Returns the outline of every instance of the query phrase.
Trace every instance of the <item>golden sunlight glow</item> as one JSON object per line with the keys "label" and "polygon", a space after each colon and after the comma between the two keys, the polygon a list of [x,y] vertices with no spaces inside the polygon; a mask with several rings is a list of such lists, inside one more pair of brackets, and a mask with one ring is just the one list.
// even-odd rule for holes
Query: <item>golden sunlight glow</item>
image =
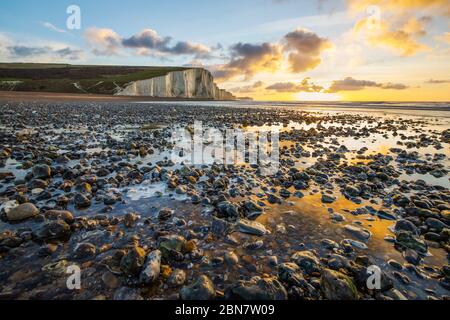
{"label": "golden sunlight glow", "polygon": [[337,101],[341,100],[341,98],[339,94],[334,93],[330,93],[310,92],[301,92],[297,94],[295,94],[295,96],[296,100],[305,101]]}

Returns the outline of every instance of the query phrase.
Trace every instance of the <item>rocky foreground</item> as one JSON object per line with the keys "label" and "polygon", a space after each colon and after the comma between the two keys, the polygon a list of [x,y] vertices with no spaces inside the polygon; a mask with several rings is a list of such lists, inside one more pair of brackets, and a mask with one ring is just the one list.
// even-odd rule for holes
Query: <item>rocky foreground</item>
{"label": "rocky foreground", "polygon": [[[0,111],[0,299],[264,299],[448,299],[450,287],[449,243],[450,233],[450,123],[435,118],[384,116],[380,114],[305,112],[284,108],[228,108],[126,104],[2,104]],[[189,128],[195,121],[223,130],[230,126],[253,130],[262,126],[277,125],[281,130],[280,168],[275,175],[262,176],[259,166],[219,165],[186,166],[170,161],[170,138],[174,126]],[[68,268],[74,264],[81,269],[81,288],[73,290],[67,287]],[[370,287],[367,280],[374,265],[381,270],[379,289]]]}

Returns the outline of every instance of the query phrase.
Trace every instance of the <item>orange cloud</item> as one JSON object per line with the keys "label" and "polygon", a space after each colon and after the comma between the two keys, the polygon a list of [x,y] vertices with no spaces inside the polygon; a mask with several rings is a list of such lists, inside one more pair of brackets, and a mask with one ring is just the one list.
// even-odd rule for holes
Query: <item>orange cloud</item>
{"label": "orange cloud", "polygon": [[362,33],[369,44],[373,46],[384,46],[392,49],[404,56],[410,56],[422,51],[428,50],[428,47],[418,42],[417,38],[425,35],[426,33],[424,24],[427,20],[426,18],[418,19],[412,17],[402,24],[398,26],[391,26],[384,20],[379,20],[376,24],[368,18],[361,19],[354,27],[354,31],[358,33]]}

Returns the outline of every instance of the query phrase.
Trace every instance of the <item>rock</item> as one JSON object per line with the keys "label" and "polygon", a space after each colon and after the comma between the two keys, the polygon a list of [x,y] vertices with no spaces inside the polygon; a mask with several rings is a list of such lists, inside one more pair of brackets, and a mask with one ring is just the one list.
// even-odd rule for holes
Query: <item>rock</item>
{"label": "rock", "polygon": [[280,204],[282,201],[279,197],[273,194],[268,194],[267,201],[272,204]]}
{"label": "rock", "polygon": [[85,259],[90,257],[94,257],[96,254],[96,246],[90,243],[79,243],[74,250],[73,254],[73,258],[78,259]]}
{"label": "rock", "polygon": [[36,179],[47,179],[51,177],[51,169],[48,165],[42,164],[37,164],[39,165],[35,165],[32,170],[33,177]]}
{"label": "rock", "polygon": [[341,214],[337,213],[334,213],[330,214],[330,216],[332,220],[337,222],[341,222],[345,221],[345,217]]}
{"label": "rock", "polygon": [[428,250],[428,248],[425,242],[415,237],[409,232],[404,231],[400,231],[396,236],[396,244],[400,245],[403,247],[411,249],[417,251],[417,252],[422,254],[426,254]]}
{"label": "rock", "polygon": [[427,226],[431,228],[436,230],[437,232],[441,232],[443,229],[447,227],[447,225],[441,221],[437,219],[433,218],[427,218],[425,222]]}
{"label": "rock", "polygon": [[197,245],[195,241],[194,240],[191,240],[187,241],[183,244],[182,251],[184,253],[191,253],[197,249]]}
{"label": "rock", "polygon": [[186,280],[186,275],[184,271],[180,269],[175,269],[170,276],[168,280],[168,282],[169,286],[174,287],[178,287],[184,284]]}
{"label": "rock", "polygon": [[404,258],[407,262],[412,264],[415,265],[419,264],[419,263],[421,259],[420,255],[414,250],[412,249],[406,249],[402,254]]}
{"label": "rock", "polygon": [[79,193],[77,193],[74,197],[74,203],[77,208],[86,208],[90,206],[91,204],[91,200],[84,195]]}
{"label": "rock", "polygon": [[327,203],[328,204],[332,203],[336,201],[336,198],[325,194],[323,194],[321,200],[323,203]]}
{"label": "rock", "polygon": [[403,231],[407,231],[411,232],[416,235],[420,234],[419,233],[417,227],[410,221],[405,219],[401,219],[396,222],[394,229],[396,232]]}
{"label": "rock", "polygon": [[321,268],[320,262],[316,255],[313,252],[309,251],[298,251],[291,256],[291,260],[297,264],[306,274],[310,275],[316,272],[320,272]]}
{"label": "rock", "polygon": [[118,289],[117,289],[115,293],[114,294],[114,300],[123,301],[127,301],[144,300],[142,296],[140,295],[138,290],[136,289],[126,287],[122,287]]}
{"label": "rock", "polygon": [[237,226],[239,232],[245,233],[254,235],[261,236],[265,235],[269,233],[267,229],[261,223],[254,221],[246,220],[242,219],[238,221]]}
{"label": "rock", "polygon": [[262,301],[273,300],[287,300],[288,297],[287,292],[283,285],[276,279],[263,278],[258,280],[250,281],[240,281],[227,289],[225,296],[227,299],[234,300],[258,300]]}
{"label": "rock", "polygon": [[173,251],[180,253],[182,253],[186,241],[184,237],[176,235],[167,235],[169,236],[160,237],[159,242],[160,240],[159,249],[161,252],[163,257],[168,258],[173,254]]}
{"label": "rock", "polygon": [[323,294],[326,299],[331,300],[358,300],[359,296],[358,292],[351,278],[347,276],[340,272],[334,270],[328,269],[324,269],[322,273],[321,280],[321,289]]}
{"label": "rock", "polygon": [[440,212],[440,217],[441,215],[442,219],[448,223],[450,223],[450,210],[444,210]]}
{"label": "rock", "polygon": [[212,218],[211,229],[212,233],[218,236],[224,236],[230,232],[233,226],[233,225],[225,220],[218,218],[214,217]]}
{"label": "rock", "polygon": [[121,283],[120,279],[111,272],[110,271],[106,271],[102,276],[102,280],[106,287],[112,289],[118,288],[119,287]]}
{"label": "rock", "polygon": [[397,219],[396,215],[385,210],[378,210],[376,214],[380,219],[389,220],[393,221]]}
{"label": "rock", "polygon": [[18,221],[27,219],[38,215],[39,211],[34,204],[30,203],[25,203],[20,205],[9,210],[6,214],[8,220],[13,221]]}
{"label": "rock", "polygon": [[394,268],[398,270],[402,270],[403,268],[402,264],[397,261],[393,259],[390,259],[388,262],[389,265]]}
{"label": "rock", "polygon": [[38,239],[43,240],[61,239],[69,236],[71,232],[70,226],[65,222],[61,220],[54,220],[56,221],[51,221],[46,223],[37,230],[35,234]]}
{"label": "rock", "polygon": [[167,220],[173,215],[174,211],[172,209],[168,208],[163,208],[159,211],[158,215],[158,219],[161,221],[163,221]]}
{"label": "rock", "polygon": [[302,286],[305,284],[305,280],[302,274],[298,265],[297,264],[288,262],[289,263],[283,263],[278,265],[278,278],[284,282],[285,282],[290,285],[297,286]]}
{"label": "rock", "polygon": [[347,232],[353,235],[360,240],[362,240],[367,241],[371,236],[371,232],[366,229],[361,228],[353,225],[347,225],[344,227]]}
{"label": "rock", "polygon": [[182,300],[212,300],[216,298],[216,294],[213,283],[208,277],[204,275],[200,275],[195,283],[189,286],[183,287],[180,291],[180,296]]}
{"label": "rock", "polygon": [[60,219],[70,224],[73,223],[74,219],[74,218],[71,212],[66,210],[47,210],[45,213],[45,217],[48,219],[52,220],[56,220]]}
{"label": "rock", "polygon": [[105,177],[109,175],[110,173],[110,171],[106,168],[100,168],[96,173],[97,176],[100,177]]}
{"label": "rock", "polygon": [[239,212],[237,206],[228,201],[222,201],[224,202],[220,202],[217,206],[217,209],[220,216],[223,217],[235,218],[239,217]]}
{"label": "rock", "polygon": [[244,201],[242,205],[242,208],[243,206],[245,212],[245,216],[248,218],[255,219],[262,214],[263,210],[261,207],[254,202],[249,200],[250,201]]}
{"label": "rock", "polygon": [[327,263],[328,268],[335,270],[346,269],[350,269],[351,267],[350,261],[345,257],[341,255],[337,254],[332,254],[329,259]]}
{"label": "rock", "polygon": [[132,228],[139,219],[139,216],[137,214],[131,213],[127,213],[124,217],[124,224],[126,228]]}
{"label": "rock", "polygon": [[347,185],[344,192],[350,197],[356,197],[360,195],[361,193],[361,191],[358,187]]}
{"label": "rock", "polygon": [[154,282],[158,279],[160,273],[161,265],[161,251],[157,250],[155,250],[148,254],[143,268],[141,272],[139,277],[140,283],[145,284],[150,284]]}
{"label": "rock", "polygon": [[127,275],[131,275],[135,276],[139,275],[140,272],[144,264],[145,260],[145,251],[141,247],[135,246],[129,250],[127,254],[123,256],[120,262],[120,267],[123,272]]}
{"label": "rock", "polygon": [[350,239],[345,239],[344,238],[343,243],[346,243],[351,246],[362,250],[367,250],[368,248],[368,246],[364,243],[356,240]]}
{"label": "rock", "polygon": [[227,251],[224,256],[224,259],[227,264],[231,266],[238,264],[239,260],[238,256],[233,252],[229,251]]}

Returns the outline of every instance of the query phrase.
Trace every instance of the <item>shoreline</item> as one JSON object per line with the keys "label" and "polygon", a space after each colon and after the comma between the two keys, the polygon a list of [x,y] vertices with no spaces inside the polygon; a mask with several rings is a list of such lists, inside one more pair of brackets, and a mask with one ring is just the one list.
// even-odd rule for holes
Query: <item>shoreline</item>
{"label": "shoreline", "polygon": [[173,98],[160,98],[136,96],[115,96],[95,94],[67,93],[43,92],[0,91],[0,103],[29,102],[105,102],[116,103],[123,102],[130,103],[151,104],[159,102],[164,103],[188,103],[199,102],[200,104],[207,103],[219,107],[269,107],[272,105],[277,105],[277,107],[291,107],[308,108],[304,111],[309,111],[315,109],[323,110],[332,109],[337,110],[339,109],[355,111],[359,109],[367,111],[399,111],[403,110],[424,111],[431,111],[450,112],[450,102],[443,102],[439,101],[433,102],[415,102],[411,101],[407,102],[373,101],[368,102],[364,101],[332,101],[328,102],[322,101],[267,101],[245,100],[221,100],[199,99]]}

